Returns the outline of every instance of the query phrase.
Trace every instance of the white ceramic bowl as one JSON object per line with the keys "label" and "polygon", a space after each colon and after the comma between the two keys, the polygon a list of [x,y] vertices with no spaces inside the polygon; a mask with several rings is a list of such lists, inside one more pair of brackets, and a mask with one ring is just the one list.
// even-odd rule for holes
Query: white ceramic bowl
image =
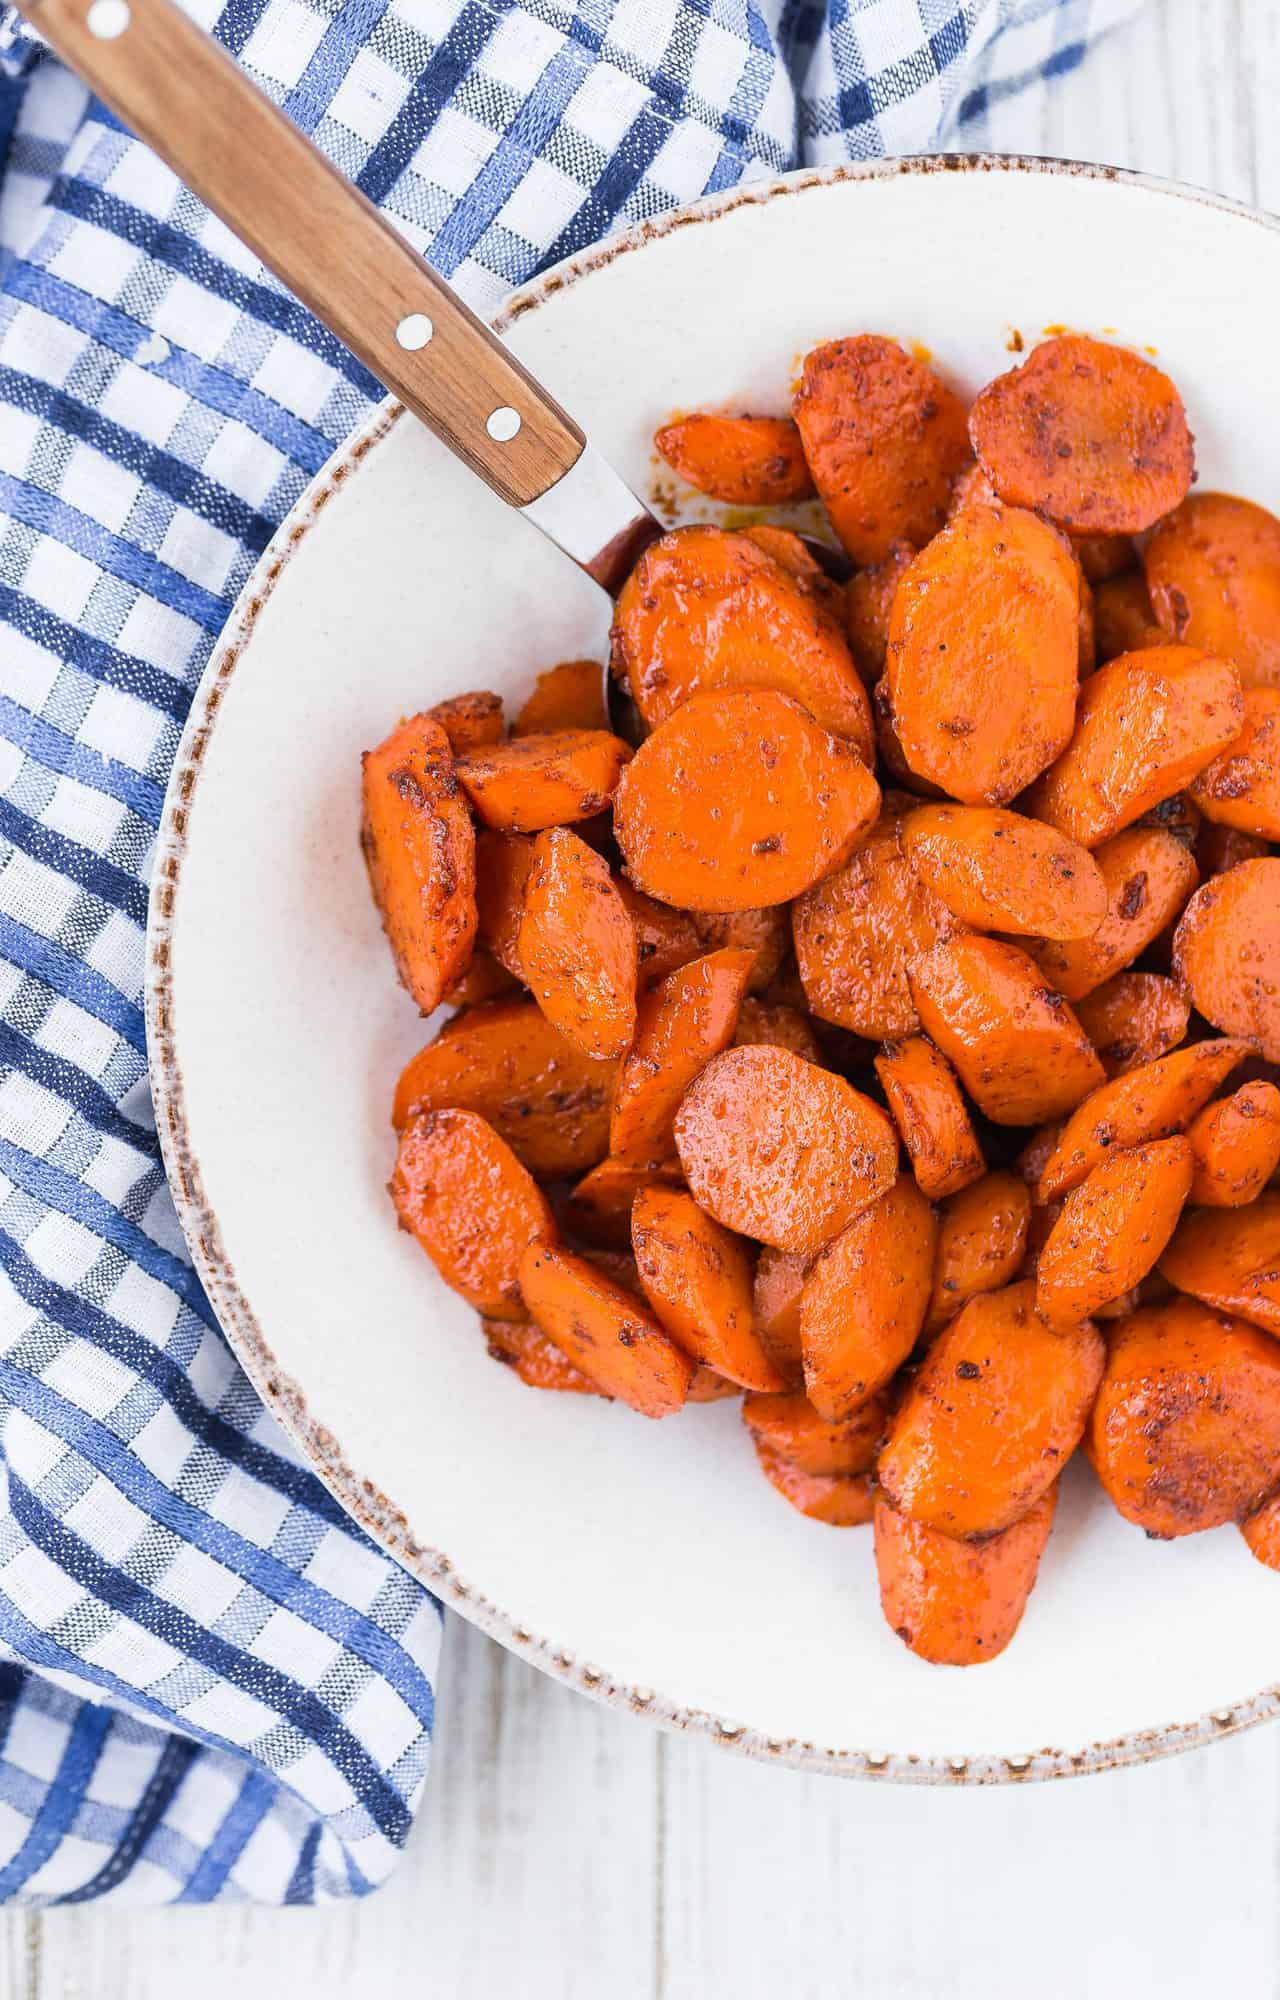
{"label": "white ceramic bowl", "polygon": [[[432,1589],[515,1651],[600,1697],[783,1763],[905,1779],[986,1781],[1094,1769],[1160,1754],[1275,1713],[1280,1693],[1280,1580],[1253,1562],[1235,1530],[1153,1545],[1103,1504],[1084,1467],[1074,1466],[1038,1587],[1010,1651],[978,1671],[932,1669],[907,1653],[879,1616],[869,1531],[835,1531],[794,1514],[761,1478],[735,1405],[695,1408],[655,1425],[620,1407],[533,1393],[488,1358],[476,1321],[395,1225],[387,1198],[392,1083],[425,1031],[394,977],[357,850],[358,756],[399,718],[460,689],[488,686],[517,701],[546,664],[604,650],[608,607],[589,583],[467,475],[415,423],[386,408],[321,476],[263,558],[197,699],[172,783],[153,896],[148,1020],[161,1135],[183,1225],[223,1327],[261,1391],[341,1502]],[[1010,341],[1064,323],[1150,347],[1185,393],[1204,481],[1280,506],[1280,417],[1271,337],[1280,318],[1280,231],[1273,222],[1193,193],[1102,170],[1032,161],[943,159],[760,183],[633,230],[545,276],[510,304],[511,343],[641,490],[652,480],[651,432],[672,409],[723,403],[782,411],[798,356],[819,339],[869,328],[921,343],[969,390],[1007,366]]]}

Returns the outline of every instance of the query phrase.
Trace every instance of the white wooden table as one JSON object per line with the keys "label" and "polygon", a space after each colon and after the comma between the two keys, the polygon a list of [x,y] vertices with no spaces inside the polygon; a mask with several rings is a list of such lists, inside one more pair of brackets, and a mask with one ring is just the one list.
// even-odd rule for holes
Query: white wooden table
{"label": "white wooden table", "polygon": [[[1,1919],[0,2000],[277,2000],[284,1991],[315,2000],[496,2000],[828,2000],[843,1994],[911,2000],[1203,1999],[1273,2000],[1280,1991],[1280,1730],[1260,1730],[1183,1758],[1120,1774],[1013,1790],[890,1789],[769,1770],[601,1709],[542,1677],[454,1618],[445,1643],[434,1770],[409,1852],[390,1887],[362,1905],[318,1912],[197,1911],[115,1914],[93,1908]],[[1146,11],[1065,81],[1046,115],[1011,107],[1002,136],[1010,148],[1129,164],[1280,209],[1280,0],[1147,0]]]}

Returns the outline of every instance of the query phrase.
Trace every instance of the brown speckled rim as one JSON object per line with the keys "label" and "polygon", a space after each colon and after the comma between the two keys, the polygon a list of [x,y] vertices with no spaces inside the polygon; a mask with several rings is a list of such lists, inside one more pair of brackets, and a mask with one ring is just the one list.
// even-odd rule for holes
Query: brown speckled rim
{"label": "brown speckled rim", "polygon": [[[174,1011],[171,959],[190,815],[220,707],[251,641],[259,617],[295,549],[327,506],[404,415],[400,404],[384,402],[317,477],[282,525],[249,579],[197,692],[169,784],[155,863],[148,927],[146,1027],[158,1129],[171,1189],[198,1272],[229,1341],[261,1396],[334,1496],[369,1535],[440,1598],[524,1660],[597,1700],[761,1760],[792,1768],[903,1783],[986,1784],[1031,1781],[1118,1769],[1197,1747],[1280,1715],[1280,1684],[1210,1713],[1073,1750],[1046,1746],[1020,1754],[932,1757],[881,1748],[842,1750],[796,1739],[780,1739],[742,1721],[683,1706],[659,1690],[631,1685],[535,1631],[458,1574],[446,1553],[417,1540],[402,1509],[347,1460],[339,1438],[310,1414],[302,1387],[281,1370],[249,1300],[243,1293],[204,1188],[187,1116]],[[592,272],[679,229],[712,223],[738,208],[796,197],[833,183],[940,174],[1022,174],[1113,182],[1200,205],[1276,230],[1280,220],[1208,193],[1120,169],[1022,156],[948,154],[794,173],[731,190],[631,228],[559,265],[511,297],[493,323],[504,330]]]}

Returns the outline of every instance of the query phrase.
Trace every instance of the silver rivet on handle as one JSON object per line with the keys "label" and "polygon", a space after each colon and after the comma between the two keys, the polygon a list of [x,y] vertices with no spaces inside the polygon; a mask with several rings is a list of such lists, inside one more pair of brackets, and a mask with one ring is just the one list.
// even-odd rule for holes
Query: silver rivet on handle
{"label": "silver rivet on handle", "polygon": [[418,351],[428,345],[434,334],[433,322],[425,313],[411,313],[402,318],[396,328],[396,340],[402,348],[409,351]]}
{"label": "silver rivet on handle", "polygon": [[500,406],[491,413],[486,423],[487,434],[495,441],[502,443],[512,441],[522,427],[522,420],[518,412],[509,406]]}
{"label": "silver rivet on handle", "polygon": [[86,15],[86,24],[91,35],[100,40],[107,41],[117,39],[125,33],[131,22],[131,12],[127,0],[93,0]]}

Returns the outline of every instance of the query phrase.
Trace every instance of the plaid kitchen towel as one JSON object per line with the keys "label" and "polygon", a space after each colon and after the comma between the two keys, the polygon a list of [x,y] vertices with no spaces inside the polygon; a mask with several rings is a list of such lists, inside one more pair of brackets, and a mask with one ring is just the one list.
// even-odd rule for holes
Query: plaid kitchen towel
{"label": "plaid kitchen towel", "polygon": [[[312,1902],[365,1891],[384,1878],[407,1834],[427,1765],[440,1608],[350,1523],[258,1405],[195,1280],[166,1190],[148,1097],[142,999],[148,864],[184,714],[237,594],[289,506],[379,394],[376,383],[138,143],[10,21],[0,31],[8,79],[0,83],[0,1585],[0,1898]],[[199,0],[195,10],[269,93],[478,307],[616,226],[742,179],[797,165],[997,140],[1001,102],[1066,70],[1132,0],[504,0]]]}

